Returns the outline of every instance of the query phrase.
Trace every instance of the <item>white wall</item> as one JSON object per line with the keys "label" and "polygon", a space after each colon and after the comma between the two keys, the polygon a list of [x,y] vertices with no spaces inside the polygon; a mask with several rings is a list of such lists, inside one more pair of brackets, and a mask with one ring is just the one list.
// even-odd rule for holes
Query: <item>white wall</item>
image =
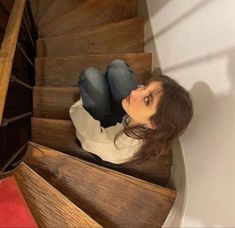
{"label": "white wall", "polygon": [[[235,226],[235,183],[232,178],[235,173],[235,0],[147,0],[148,11],[150,18],[151,29],[146,25],[146,43],[146,52],[152,51],[155,57],[157,51],[159,56],[160,64],[164,73],[176,79],[191,92],[194,104],[194,117],[187,131],[180,139],[185,165],[187,191],[185,203],[185,208],[181,227],[188,227]],[[157,67],[158,63],[155,58],[152,66]],[[150,36],[152,31],[154,37]],[[157,50],[152,48],[157,46]]]}

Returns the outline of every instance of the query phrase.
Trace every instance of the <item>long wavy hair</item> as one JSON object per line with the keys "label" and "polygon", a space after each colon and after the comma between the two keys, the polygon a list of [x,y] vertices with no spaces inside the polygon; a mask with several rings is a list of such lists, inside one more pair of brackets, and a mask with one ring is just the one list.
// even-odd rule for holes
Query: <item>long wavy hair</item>
{"label": "long wavy hair", "polygon": [[168,152],[171,150],[175,140],[184,132],[192,118],[193,114],[192,101],[189,93],[180,85],[176,81],[169,77],[164,75],[158,75],[150,78],[147,82],[147,85],[154,81],[157,81],[161,83],[161,94],[156,113],[149,118],[156,127],[156,129],[144,129],[140,126],[126,127],[115,136],[114,143],[117,148],[116,141],[121,134],[125,134],[130,137],[143,140],[143,144],[139,150],[135,153],[133,158],[129,162],[134,162],[143,161],[153,157],[156,157]]}

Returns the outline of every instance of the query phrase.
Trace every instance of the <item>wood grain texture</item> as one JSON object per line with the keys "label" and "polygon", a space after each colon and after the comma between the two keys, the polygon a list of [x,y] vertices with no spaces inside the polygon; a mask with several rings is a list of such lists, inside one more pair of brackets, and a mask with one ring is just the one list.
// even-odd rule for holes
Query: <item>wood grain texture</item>
{"label": "wood grain texture", "polygon": [[35,0],[38,1],[37,8],[38,8],[37,11],[36,24],[40,21],[42,17],[46,14],[49,9],[50,11],[50,7],[55,0]]}
{"label": "wood grain texture", "polygon": [[138,83],[142,83],[143,80],[148,78],[151,73],[151,69],[152,57],[151,53],[129,53],[127,54],[121,54],[99,55],[85,55],[73,57],[59,58],[36,58],[35,63],[36,86],[43,86],[70,87],[74,86],[77,87],[78,78],[83,70],[88,67],[95,67],[105,72],[107,67],[113,60],[117,59],[121,59],[128,63],[135,73],[136,79]]}
{"label": "wood grain texture", "polygon": [[46,146],[72,155],[76,155],[76,152],[80,151],[80,148],[77,146],[76,141],[75,129],[71,120],[60,120],[46,119],[33,117],[31,118],[32,130],[32,141]]}
{"label": "wood grain texture", "polygon": [[[88,0],[54,0],[50,6],[50,7],[40,20],[38,22],[39,30],[40,32],[40,28],[44,25],[46,25],[54,21],[56,18],[61,17],[65,14],[71,11],[79,6],[79,5]],[[77,22],[74,19],[73,17],[73,22]]]}
{"label": "wood grain texture", "polygon": [[32,13],[33,19],[34,19],[34,23],[37,24],[37,16],[39,8],[40,0],[29,0],[30,5]]}
{"label": "wood grain texture", "polygon": [[56,119],[70,119],[69,113],[69,109],[79,98],[79,89],[75,87],[60,88],[54,87],[34,87],[33,90],[33,104],[34,116],[37,117]]}
{"label": "wood grain texture", "polygon": [[77,206],[73,204],[73,203],[41,177],[26,165],[27,164],[22,163],[15,173],[16,179],[27,203],[34,217],[37,224],[41,227],[102,227],[92,219]]}
{"label": "wood grain texture", "polygon": [[[137,5],[136,0],[114,0],[116,1],[110,0],[102,0],[104,1],[96,0],[88,0],[71,11],[67,14],[58,18],[50,23],[39,28],[39,37],[45,37],[54,36],[68,34],[78,32],[83,29],[87,29],[112,22],[119,21],[124,19],[136,17],[137,15]],[[76,18],[76,20],[73,19]]]}
{"label": "wood grain texture", "polygon": [[0,123],[2,120],[3,112],[7,93],[12,67],[14,55],[15,53],[16,45],[19,33],[21,22],[22,19],[25,6],[26,0],[17,0],[15,2],[10,15],[2,44],[0,52],[0,76],[1,74],[0,81],[0,98],[1,96],[0,103]]}
{"label": "wood grain texture", "polygon": [[34,169],[50,183],[59,190],[72,201],[102,225],[106,227],[158,227],[162,225],[169,211],[173,204],[176,195],[175,191],[165,188],[116,172],[112,170],[95,165],[41,146],[34,143],[30,143],[27,157],[25,161],[30,167]]}
{"label": "wood grain texture", "polygon": [[96,54],[119,53],[129,53],[133,52],[135,53],[144,52],[144,27],[143,20],[139,18],[132,18],[134,19],[129,19],[118,22],[111,23],[95,28],[88,29],[77,33],[72,33],[68,35],[54,37],[50,38],[40,39],[37,40],[37,57],[58,57],[73,56],[87,54]]}
{"label": "wood grain texture", "polygon": [[75,156],[118,171],[124,173],[128,174],[147,181],[165,186],[168,182],[171,173],[172,161],[172,153],[166,154],[161,156],[156,159],[150,159],[146,161],[139,163],[129,163],[121,165],[117,165],[110,163],[98,160],[91,154],[85,151],[80,147],[76,143],[77,137],[76,139],[75,129],[71,120],[64,120],[46,119],[33,117],[31,118],[32,128],[32,141],[37,143],[62,152]]}
{"label": "wood grain texture", "polygon": [[11,12],[14,2],[14,0],[0,0],[0,3],[9,11],[7,12]]}

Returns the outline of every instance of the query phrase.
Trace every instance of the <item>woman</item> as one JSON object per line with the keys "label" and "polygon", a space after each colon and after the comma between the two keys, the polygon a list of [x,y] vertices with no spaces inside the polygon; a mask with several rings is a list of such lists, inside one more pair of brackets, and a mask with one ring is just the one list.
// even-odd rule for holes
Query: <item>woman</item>
{"label": "woman", "polygon": [[98,156],[103,160],[116,164],[121,164],[136,161],[141,161],[158,156],[170,150],[173,144],[175,139],[181,135],[188,125],[193,115],[192,108],[192,102],[189,93],[172,79],[163,75],[151,78],[146,85],[137,86],[134,74],[132,70],[128,64],[121,60],[114,60],[108,67],[105,74],[95,68],[88,68],[81,73],[79,80],[79,86],[81,99],[71,106],[70,111],[70,115],[76,130],[76,134],[84,150],[88,151]]}

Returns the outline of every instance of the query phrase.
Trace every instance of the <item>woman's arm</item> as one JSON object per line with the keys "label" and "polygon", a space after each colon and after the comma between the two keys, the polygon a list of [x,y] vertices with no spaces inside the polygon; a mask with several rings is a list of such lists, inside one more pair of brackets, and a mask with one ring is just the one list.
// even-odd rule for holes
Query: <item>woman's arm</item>
{"label": "woman's arm", "polygon": [[129,147],[129,141],[127,144],[128,146],[118,145],[123,148],[120,150],[115,147],[114,142],[114,138],[119,131],[123,128],[122,124],[118,123],[114,126],[106,128],[102,127],[99,121],[96,120],[84,109],[82,99],[81,99],[71,106],[70,111],[70,116],[76,129],[76,136],[80,141],[83,149],[88,151],[99,156],[103,160],[113,163],[118,164],[122,163],[126,161],[133,156],[133,152]]}
{"label": "woman's arm", "polygon": [[98,120],[96,120],[87,112],[83,106],[83,103],[81,97],[76,103],[71,106],[70,111],[69,109],[71,119],[76,129],[79,133],[81,135],[84,137],[88,138],[88,139],[100,142],[108,142],[112,140],[118,131],[121,127],[122,126],[117,126],[121,124],[119,123],[118,123],[114,126],[106,128],[103,128]]}

